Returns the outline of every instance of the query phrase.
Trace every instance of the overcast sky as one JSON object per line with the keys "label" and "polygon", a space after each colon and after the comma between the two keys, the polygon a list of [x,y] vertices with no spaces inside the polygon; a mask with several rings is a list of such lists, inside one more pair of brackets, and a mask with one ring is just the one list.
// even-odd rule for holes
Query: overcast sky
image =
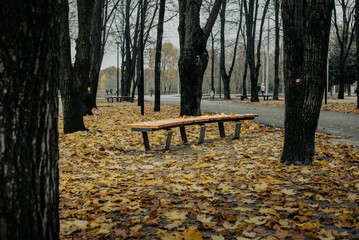
{"label": "overcast sky", "polygon": [[[177,30],[178,24],[178,18],[175,18],[170,21],[164,24],[163,42],[171,42],[175,47],[179,49],[179,38]],[[107,68],[111,66],[115,66],[116,68],[117,62],[116,63],[117,59],[116,47],[113,46],[109,48],[107,45],[107,49],[112,49],[114,50],[109,50],[105,53],[102,64],[101,69],[103,69]],[[156,34],[156,30],[151,31],[155,34]],[[119,65],[121,65],[121,55],[120,57],[120,61]]]}

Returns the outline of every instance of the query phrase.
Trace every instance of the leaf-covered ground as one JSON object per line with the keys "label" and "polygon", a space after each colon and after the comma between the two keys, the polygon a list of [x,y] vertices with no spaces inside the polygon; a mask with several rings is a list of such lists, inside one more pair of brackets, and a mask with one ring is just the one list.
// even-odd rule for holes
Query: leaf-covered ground
{"label": "leaf-covered ground", "polygon": [[[166,138],[166,131],[159,131],[149,135],[152,151],[144,152],[141,134],[124,129],[125,124],[139,121],[178,117],[179,113],[178,107],[162,105],[160,113],[152,111],[154,105],[146,103],[146,113],[144,117],[139,114],[139,107],[134,103],[106,103],[102,102],[94,116],[85,117],[85,124],[90,131],[64,135],[60,123],[60,209],[61,239],[182,239],[186,240],[209,239],[213,240],[234,239],[359,239],[359,150],[352,146],[335,143],[335,137],[317,133],[314,166],[308,167],[282,166],[279,161],[283,142],[283,130],[266,127],[250,121],[243,122],[240,140],[220,139],[217,125],[208,123],[205,143],[199,146],[195,143],[199,134],[199,126],[188,127],[189,146],[181,144],[179,130],[175,130],[170,152],[162,152]],[[226,135],[233,135],[234,129],[233,123],[225,123]]]}

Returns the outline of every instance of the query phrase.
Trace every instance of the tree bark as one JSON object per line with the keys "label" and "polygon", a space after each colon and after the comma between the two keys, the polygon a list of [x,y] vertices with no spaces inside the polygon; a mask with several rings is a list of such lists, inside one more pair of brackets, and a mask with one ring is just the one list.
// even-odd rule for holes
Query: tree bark
{"label": "tree bark", "polygon": [[279,100],[279,53],[279,40],[280,42],[279,27],[280,23],[279,20],[280,2],[279,0],[275,0],[275,59],[274,68],[275,72],[274,77],[274,83],[273,100]]}
{"label": "tree bark", "polygon": [[224,99],[230,99],[230,82],[234,67],[236,58],[238,42],[240,33],[241,32],[242,18],[242,12],[241,10],[239,25],[237,32],[234,48],[233,56],[230,69],[227,74],[225,59],[226,59],[225,54],[225,31],[226,13],[225,15],[226,10],[226,6],[227,0],[223,0],[222,4],[221,15],[220,13],[221,25],[221,54],[220,67],[221,77],[223,81],[224,91]]}
{"label": "tree bark", "polygon": [[312,0],[308,1],[300,0],[282,0],[282,12],[284,40],[284,68],[285,90],[285,136],[281,162],[287,165],[311,165],[314,153],[315,137],[326,80],[327,55],[328,51],[331,15],[334,4],[334,0]]}
{"label": "tree bark", "polygon": [[180,115],[188,115],[197,116],[201,115],[201,111],[200,107],[202,95],[202,90],[203,76],[208,64],[208,53],[206,49],[206,44],[212,28],[217,17],[222,1],[223,0],[216,0],[204,29],[200,25],[200,17],[201,1],[183,0],[179,0],[179,25],[178,30],[180,38],[180,54],[178,66],[179,66],[179,72],[181,83],[181,107]]}
{"label": "tree bark", "polygon": [[59,57],[58,53],[59,45],[59,2],[48,0],[36,0],[32,1],[3,1],[0,10],[1,27],[0,50],[0,184],[0,239],[59,239],[59,218],[58,211],[59,199],[58,186],[59,182],[58,163],[58,95]]}
{"label": "tree bark", "polygon": [[[255,40],[256,32],[256,24],[259,7],[258,1],[253,0],[249,0],[248,3],[244,0],[244,6],[246,23],[247,37],[247,58],[250,71],[251,89],[251,102],[257,102],[259,101],[257,88],[258,82],[259,71],[261,66],[261,52],[260,54],[261,47],[263,28],[265,18],[268,8],[269,4],[269,0],[266,0],[263,11],[262,16],[259,32],[259,37],[257,47],[257,53],[255,57],[255,46],[256,38]],[[257,63],[254,61],[257,60]]]}
{"label": "tree bark", "polygon": [[92,18],[91,39],[91,67],[89,77],[89,83],[90,87],[89,96],[89,101],[87,104],[85,103],[85,109],[86,107],[85,113],[92,114],[92,109],[96,107],[96,97],[98,88],[99,74],[101,67],[102,62],[104,53],[104,47],[105,43],[103,40],[106,38],[102,38],[105,33],[104,14],[105,4],[105,0],[95,0],[94,10]]}
{"label": "tree bark", "polygon": [[213,35],[213,34],[212,30],[210,35],[211,37],[211,89],[215,94],[214,81],[214,69],[215,57],[214,40],[215,39]]}
{"label": "tree bark", "polygon": [[154,111],[160,111],[160,92],[161,72],[161,60],[162,46],[163,28],[164,22],[165,6],[166,0],[160,0],[159,19],[158,18],[157,33],[156,53],[155,56],[155,96]]}
{"label": "tree bark", "polygon": [[90,43],[91,20],[94,3],[90,4],[83,0],[77,0],[78,16],[78,24],[79,26],[78,37],[76,41],[76,51],[75,62],[72,67],[71,60],[71,48],[69,32],[68,15],[68,0],[61,0],[61,19],[60,24],[61,28],[60,37],[61,41],[60,54],[60,83],[61,97],[63,108],[63,125],[64,133],[70,133],[78,131],[86,130],[83,121],[83,116],[85,112],[84,103],[84,97],[89,97],[88,94],[90,67],[91,61],[91,41]]}
{"label": "tree bark", "polygon": [[[123,96],[130,96],[131,82],[131,71],[132,67],[131,50],[131,45],[130,24],[130,12],[131,0],[126,0],[125,13],[125,51],[126,57],[125,66],[125,76],[124,81]],[[135,53],[134,56],[136,56]]]}
{"label": "tree bark", "polygon": [[355,24],[356,40],[356,63],[357,75],[356,73],[357,79],[357,88],[356,92],[357,98],[357,108],[359,109],[359,72],[359,33],[359,0],[355,0],[355,18],[356,26]]}
{"label": "tree bark", "polygon": [[81,87],[81,83],[74,79],[74,71],[73,66],[71,62],[71,45],[70,40],[68,15],[69,11],[69,5],[68,0],[61,0],[60,21],[60,39],[61,43],[60,48],[60,85],[61,99],[63,107],[63,128],[65,133],[69,133],[84,130],[86,129],[83,122],[83,116],[82,112],[83,106],[83,91],[84,91]]}

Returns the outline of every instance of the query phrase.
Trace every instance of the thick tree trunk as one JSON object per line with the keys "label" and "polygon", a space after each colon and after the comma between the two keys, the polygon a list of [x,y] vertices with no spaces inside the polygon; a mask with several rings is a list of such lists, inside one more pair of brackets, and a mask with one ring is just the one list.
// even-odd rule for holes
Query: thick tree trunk
{"label": "thick tree trunk", "polygon": [[[356,36],[356,67],[357,73],[359,73],[359,33],[359,0],[355,0],[355,20],[357,24],[355,26],[355,32],[358,33],[354,36]],[[357,74],[356,73],[357,79],[357,87],[356,91],[357,99],[357,107],[359,110],[359,74]]]}
{"label": "thick tree trunk", "polygon": [[59,226],[58,203],[59,199],[58,186],[59,182],[58,163],[58,94],[59,58],[58,54],[59,44],[59,1],[45,0],[36,0],[32,1],[3,1],[0,9],[1,23],[0,54],[0,193],[0,239],[59,239]]}
{"label": "thick tree trunk", "polygon": [[202,94],[203,75],[208,63],[208,55],[204,48],[202,51],[196,52],[181,48],[181,51],[179,61],[179,67],[181,83],[181,110],[180,115],[195,116],[200,116],[201,114],[200,106]]}
{"label": "thick tree trunk", "polygon": [[83,95],[84,91],[81,87],[81,83],[77,81],[74,77],[74,71],[73,67],[71,63],[71,50],[69,30],[68,14],[69,10],[69,5],[68,0],[61,0],[60,21],[60,42],[61,40],[60,53],[60,83],[61,97],[63,109],[63,129],[65,133],[70,133],[86,129],[83,122],[83,116],[82,112],[83,108]]}
{"label": "thick tree trunk", "polygon": [[284,0],[282,3],[282,13],[284,38],[284,65],[285,87],[285,137],[283,151],[281,159],[282,163],[288,165],[292,164],[299,165],[311,165],[314,153],[315,137],[315,132],[317,127],[323,95],[326,79],[326,72],[330,27],[331,12],[334,6],[334,0],[314,0],[308,1],[298,0],[294,3],[290,0]]}
{"label": "thick tree trunk", "polygon": [[212,11],[204,28],[200,27],[200,17],[201,1],[183,0],[179,0],[179,11],[180,17],[178,30],[180,38],[180,54],[178,66],[179,66],[179,72],[181,83],[181,108],[180,115],[188,115],[197,116],[201,115],[200,102],[201,104],[202,90],[203,76],[208,64],[208,53],[206,49],[206,44],[212,28],[217,17],[222,1],[223,0],[216,0],[212,9]]}
{"label": "thick tree trunk", "polygon": [[279,100],[279,43],[280,39],[279,30],[279,18],[280,2],[279,0],[275,0],[275,59],[274,68],[275,72],[274,77],[274,83],[273,100]]}
{"label": "thick tree trunk", "polygon": [[154,111],[160,111],[160,92],[161,72],[161,62],[162,46],[162,42],[163,30],[164,20],[165,6],[166,0],[160,0],[159,19],[158,18],[157,35],[156,51],[155,60],[155,94]]}
{"label": "thick tree trunk", "polygon": [[[96,1],[89,3],[85,0],[77,0],[78,20],[78,36],[76,40],[76,50],[74,70],[74,76],[76,79],[75,81],[79,82],[80,92],[82,91],[82,94],[79,94],[79,98],[82,95],[82,102],[88,98],[89,103],[91,98],[89,92],[90,82],[91,56],[92,51],[91,40],[91,30],[92,16]],[[84,115],[88,114],[92,114],[90,110],[86,104],[80,112]]]}

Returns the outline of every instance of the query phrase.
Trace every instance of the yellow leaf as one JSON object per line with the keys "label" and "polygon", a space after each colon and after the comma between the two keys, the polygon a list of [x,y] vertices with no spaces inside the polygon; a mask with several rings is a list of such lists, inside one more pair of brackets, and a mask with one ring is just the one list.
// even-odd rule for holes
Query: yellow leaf
{"label": "yellow leaf", "polygon": [[287,195],[295,195],[296,194],[294,190],[292,189],[283,189],[281,192]]}
{"label": "yellow leaf", "polygon": [[259,192],[266,191],[268,187],[268,184],[264,182],[260,184],[255,184],[254,187],[255,191]]}
{"label": "yellow leaf", "polygon": [[185,212],[181,213],[180,213],[176,211],[171,211],[173,212],[167,212],[163,215],[167,218],[174,221],[175,220],[185,220],[187,219],[186,214]]}
{"label": "yellow leaf", "polygon": [[202,236],[201,235],[200,231],[199,231],[197,226],[193,226],[191,227],[190,227],[183,232],[183,236],[184,240],[203,240]]}
{"label": "yellow leaf", "polygon": [[222,235],[216,236],[217,235],[212,235],[211,238],[213,240],[225,240],[225,239]]}
{"label": "yellow leaf", "polygon": [[209,217],[207,218],[205,214],[200,214],[198,215],[197,216],[197,220],[203,223],[210,223],[213,217]]}
{"label": "yellow leaf", "polygon": [[245,235],[247,237],[251,238],[255,238],[256,237],[256,233],[255,232],[251,232],[243,231],[243,235]]}
{"label": "yellow leaf", "polygon": [[88,221],[82,220],[76,220],[72,223],[75,225],[79,228],[82,229],[86,229],[87,227]]}
{"label": "yellow leaf", "polygon": [[258,217],[253,217],[248,220],[245,220],[245,222],[250,223],[255,223],[257,225],[262,225],[266,223],[268,218],[269,218],[271,217],[263,216],[256,216]]}

